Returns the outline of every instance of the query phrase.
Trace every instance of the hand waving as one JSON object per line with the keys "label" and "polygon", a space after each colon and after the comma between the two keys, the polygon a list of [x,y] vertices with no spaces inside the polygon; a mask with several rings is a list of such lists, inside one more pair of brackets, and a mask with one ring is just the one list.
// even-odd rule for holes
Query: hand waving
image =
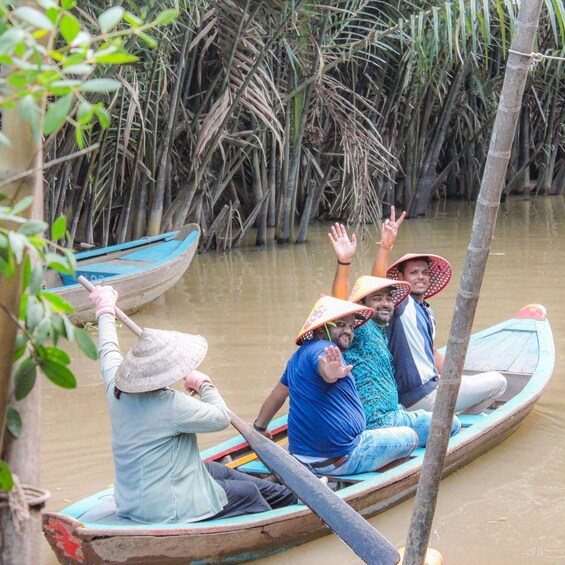
{"label": "hand waving", "polygon": [[338,261],[345,263],[349,263],[356,252],[357,242],[355,234],[351,235],[351,241],[348,236],[344,225],[337,223],[332,226],[328,235],[334,249]]}
{"label": "hand waving", "polygon": [[351,365],[344,365],[339,348],[333,345],[324,349],[324,355],[319,355],[319,373],[324,380],[329,383],[333,383],[349,374],[354,367]]}
{"label": "hand waving", "polygon": [[406,211],[403,212],[396,222],[395,206],[391,206],[390,213],[390,219],[386,219],[383,223],[381,229],[381,245],[385,250],[390,251],[397,237],[398,231],[406,215]]}

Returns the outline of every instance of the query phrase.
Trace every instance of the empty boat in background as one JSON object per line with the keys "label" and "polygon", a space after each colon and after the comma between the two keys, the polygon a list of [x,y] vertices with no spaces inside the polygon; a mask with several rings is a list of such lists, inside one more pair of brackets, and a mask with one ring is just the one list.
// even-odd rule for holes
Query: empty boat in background
{"label": "empty boat in background", "polygon": [[197,249],[201,230],[197,224],[187,224],[181,230],[169,232],[158,236],[148,237],[117,245],[83,252],[76,254],[77,266],[75,276],[63,275],[52,270],[47,273],[45,281],[46,290],[55,293],[70,303],[76,311],[68,316],[74,324],[83,324],[95,321],[95,310],[82,286],[76,280],[78,276],[83,276],[95,285],[103,282],[111,285],[119,292],[120,306],[126,314],[133,314],[159,297],[176,283],[188,267]]}

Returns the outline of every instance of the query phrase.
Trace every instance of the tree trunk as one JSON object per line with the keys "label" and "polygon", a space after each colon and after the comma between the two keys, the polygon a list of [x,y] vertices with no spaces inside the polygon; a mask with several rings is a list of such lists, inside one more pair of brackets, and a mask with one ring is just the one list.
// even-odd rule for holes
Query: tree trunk
{"label": "tree trunk", "polygon": [[413,514],[406,544],[405,565],[423,565],[430,534],[452,421],[470,334],[485,268],[489,252],[514,135],[520,112],[521,103],[527,79],[530,57],[516,53],[531,54],[538,25],[543,0],[522,0],[505,76],[476,209],[470,243],[468,247],[449,336],[443,374],[440,380],[422,472],[417,491]]}
{"label": "tree trunk", "polygon": [[[16,442],[7,441],[8,435],[4,433],[6,409],[11,389],[13,358],[17,327],[2,308],[0,312],[0,443],[6,461],[21,483],[33,486],[39,485],[40,453],[40,378],[36,382],[33,391],[17,405],[23,420],[22,434]],[[0,150],[0,181],[24,171],[40,167],[44,162],[41,143],[34,140],[29,123],[22,120],[17,109],[4,110],[2,112],[2,131],[11,141],[11,147],[2,146]],[[34,511],[32,519],[25,519],[20,530],[15,519],[17,514],[9,506],[0,508],[1,548],[1,562],[8,564],[40,563],[41,531],[40,515]],[[26,196],[33,196],[33,205],[22,213],[28,218],[41,219],[43,215],[43,195],[42,174],[36,173],[4,187],[1,192],[7,196],[6,204],[12,205]],[[21,298],[21,266],[16,266],[16,276],[8,280],[2,280],[0,286],[0,305],[17,316]],[[43,118],[38,118],[40,131]],[[24,498],[22,503],[27,510],[27,502]],[[16,230],[20,225],[13,225]]]}
{"label": "tree trunk", "polygon": [[529,199],[530,187],[530,170],[529,166],[530,160],[530,140],[529,111],[526,105],[522,110],[520,117],[520,134],[519,157],[519,165],[521,169],[517,193],[523,194],[526,199]]}

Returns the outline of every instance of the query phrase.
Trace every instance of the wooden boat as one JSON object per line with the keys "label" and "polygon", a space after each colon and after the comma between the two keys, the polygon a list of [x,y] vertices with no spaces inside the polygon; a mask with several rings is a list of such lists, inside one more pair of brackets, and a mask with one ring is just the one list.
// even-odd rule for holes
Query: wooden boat
{"label": "wooden boat", "polygon": [[[212,520],[196,524],[140,524],[116,516],[111,488],[71,505],[58,513],[46,512],[43,516],[44,533],[61,563],[111,564],[116,563],[165,563],[169,564],[240,563],[273,554],[328,534],[330,530],[305,506],[300,504],[263,513],[227,519]],[[541,395],[552,374],[555,354],[552,332],[543,307],[539,305],[532,305],[520,310],[516,317],[472,335],[464,372],[469,374],[491,370],[501,371],[509,381],[507,391],[497,405],[482,414],[461,416],[463,427],[460,433],[450,439],[444,472],[444,476],[461,467],[502,441],[523,421]],[[378,472],[330,478],[330,486],[363,516],[370,517],[398,503],[414,494],[422,466],[424,449],[416,449],[409,458],[397,462]],[[202,453],[203,459],[220,461],[244,471],[263,475],[268,471],[249,449],[244,439],[240,435]],[[286,416],[273,422],[270,427],[275,440],[285,439],[286,431]]]}
{"label": "wooden boat", "polygon": [[94,284],[103,281],[111,285],[118,291],[122,310],[127,314],[132,314],[156,299],[176,283],[188,267],[197,249],[200,234],[200,230],[197,224],[188,224],[178,231],[174,231],[152,237],[146,237],[126,243],[84,252],[76,254],[77,266],[76,277],[62,275],[54,271],[48,271],[45,283],[46,289],[60,296],[69,302],[76,310],[68,316],[74,324],[82,324],[95,321],[95,311],[83,287],[75,279],[82,275]]}

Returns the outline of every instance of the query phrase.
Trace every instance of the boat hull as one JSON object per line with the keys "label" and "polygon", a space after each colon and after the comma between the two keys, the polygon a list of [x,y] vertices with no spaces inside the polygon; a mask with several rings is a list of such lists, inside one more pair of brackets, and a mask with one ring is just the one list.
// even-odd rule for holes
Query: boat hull
{"label": "boat hull", "polygon": [[[144,525],[129,522],[130,526],[87,522],[84,513],[111,492],[104,491],[59,513],[44,513],[44,532],[61,563],[124,564],[165,563],[169,564],[242,563],[277,553],[328,534],[330,530],[306,506],[298,505],[249,516],[191,524]],[[480,370],[500,370],[507,376],[508,388],[503,402],[487,414],[460,417],[464,428],[450,439],[442,476],[448,475],[497,445],[512,433],[531,411],[550,379],[555,355],[551,331],[547,320],[526,319],[521,321],[517,318],[479,333],[472,337],[465,370],[471,374]],[[424,449],[419,448],[409,457],[377,472],[342,478],[343,483],[336,493],[363,516],[369,518],[412,496],[415,492],[423,465]],[[203,460],[222,460],[247,455],[244,439],[239,436],[202,453]],[[284,433],[286,420],[284,416],[269,427],[277,437]],[[482,353],[483,349],[494,353],[489,361]],[[499,344],[498,350],[493,348],[493,343]],[[255,464],[251,461],[240,468]]]}
{"label": "boat hull", "polygon": [[[115,264],[119,261],[127,261],[128,254],[139,253],[138,247],[129,248],[124,253],[116,252],[106,257],[77,260],[77,276],[84,270],[93,274],[87,277],[94,285],[102,281],[112,285],[120,296],[120,308],[130,316],[158,298],[175,284],[187,269],[191,262],[197,249],[200,232],[197,224],[190,224],[177,233],[174,239],[180,243],[173,251],[163,251],[163,256],[153,261],[130,261],[129,272],[105,278],[97,276],[93,271],[94,266],[99,268],[108,262]],[[95,311],[87,293],[80,284],[76,283],[47,289],[69,302],[75,309],[68,317],[74,325],[79,325],[96,322]],[[169,242],[164,240],[145,246],[149,249],[153,245],[153,255],[160,245]]]}

